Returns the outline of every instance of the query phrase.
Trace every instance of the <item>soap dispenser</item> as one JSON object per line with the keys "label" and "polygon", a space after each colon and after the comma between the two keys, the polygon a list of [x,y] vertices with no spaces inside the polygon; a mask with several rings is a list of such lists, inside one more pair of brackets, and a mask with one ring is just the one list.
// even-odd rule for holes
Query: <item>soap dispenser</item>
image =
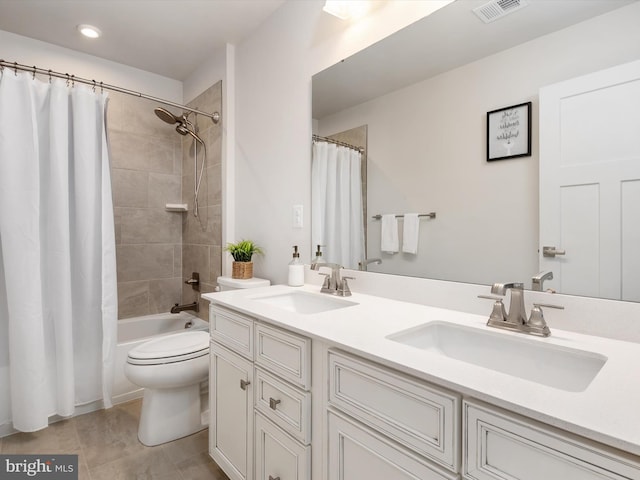
{"label": "soap dispenser", "polygon": [[294,250],[293,257],[292,261],[289,263],[288,272],[288,286],[300,286],[304,285],[304,266],[300,259],[300,255],[298,251],[298,245],[293,246]]}
{"label": "soap dispenser", "polygon": [[312,263],[315,264],[322,264],[326,263],[322,255],[323,255],[321,249],[322,245],[317,245],[317,248],[316,255]]}

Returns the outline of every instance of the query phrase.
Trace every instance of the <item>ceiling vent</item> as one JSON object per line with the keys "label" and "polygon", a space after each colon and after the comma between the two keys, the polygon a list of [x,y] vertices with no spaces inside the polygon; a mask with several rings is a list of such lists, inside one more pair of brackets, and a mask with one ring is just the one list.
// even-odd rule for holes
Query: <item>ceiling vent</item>
{"label": "ceiling vent", "polygon": [[529,4],[528,0],[493,0],[489,2],[473,9],[473,11],[483,22],[488,23],[495,21],[528,5]]}

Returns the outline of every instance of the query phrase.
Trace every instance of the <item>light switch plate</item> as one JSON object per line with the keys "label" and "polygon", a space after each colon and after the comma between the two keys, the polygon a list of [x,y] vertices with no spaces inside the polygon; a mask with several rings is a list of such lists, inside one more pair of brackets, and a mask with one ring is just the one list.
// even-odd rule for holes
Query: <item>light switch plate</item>
{"label": "light switch plate", "polygon": [[292,208],[292,227],[295,228],[299,228],[299,229],[303,228],[303,205],[294,205]]}

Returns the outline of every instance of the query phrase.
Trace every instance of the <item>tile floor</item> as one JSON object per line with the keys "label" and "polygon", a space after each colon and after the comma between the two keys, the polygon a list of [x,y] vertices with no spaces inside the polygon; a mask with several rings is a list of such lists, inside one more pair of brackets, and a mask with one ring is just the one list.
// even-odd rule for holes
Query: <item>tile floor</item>
{"label": "tile floor", "polygon": [[47,454],[79,454],[79,480],[229,480],[208,454],[208,430],[156,447],[146,447],[137,440],[137,428],[142,400],[135,400],[111,408],[79,416],[53,424],[46,429],[33,433],[19,433],[0,439],[0,453]]}

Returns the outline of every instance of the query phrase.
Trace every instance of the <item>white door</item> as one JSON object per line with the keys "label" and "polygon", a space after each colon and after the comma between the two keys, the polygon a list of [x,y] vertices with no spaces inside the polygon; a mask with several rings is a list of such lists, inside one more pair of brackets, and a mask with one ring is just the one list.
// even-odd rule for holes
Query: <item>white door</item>
{"label": "white door", "polygon": [[253,478],[252,446],[253,424],[252,364],[245,359],[214,342],[211,342],[210,355],[211,359],[210,380],[210,431],[209,446],[210,454],[231,480],[248,480]]}
{"label": "white door", "polygon": [[[541,88],[540,94],[540,270],[552,270],[555,279],[545,282],[545,288],[550,287],[562,293],[635,301],[640,301],[640,60]],[[543,256],[544,245],[564,251],[564,255]]]}

